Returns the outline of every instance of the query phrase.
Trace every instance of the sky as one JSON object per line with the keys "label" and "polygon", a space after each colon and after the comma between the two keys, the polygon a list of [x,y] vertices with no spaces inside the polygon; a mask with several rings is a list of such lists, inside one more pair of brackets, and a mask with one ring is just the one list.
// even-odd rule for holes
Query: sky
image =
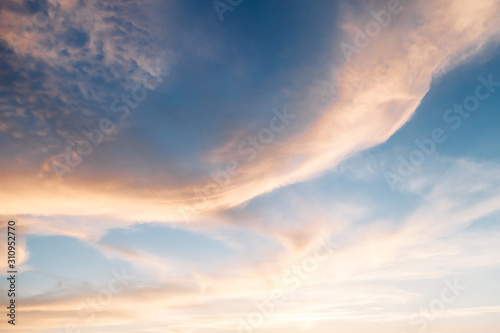
{"label": "sky", "polygon": [[[0,272],[1,332],[164,333],[258,332],[373,333],[498,333],[500,326],[500,131],[500,0],[271,0],[106,0],[2,0],[0,7],[0,221],[2,230]],[[8,221],[16,221],[16,325],[8,317]]]}

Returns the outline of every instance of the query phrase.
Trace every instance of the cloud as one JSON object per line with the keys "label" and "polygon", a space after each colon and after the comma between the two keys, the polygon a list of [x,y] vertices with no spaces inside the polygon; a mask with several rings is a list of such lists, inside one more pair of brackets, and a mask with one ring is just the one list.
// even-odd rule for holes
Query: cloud
{"label": "cloud", "polygon": [[[260,151],[255,159],[245,164],[242,155],[230,152],[222,155],[226,162],[234,159],[242,163],[229,182],[210,195],[200,197],[199,191],[212,181],[208,175],[194,178],[185,177],[180,183],[172,184],[169,176],[156,172],[154,182],[129,170],[122,174],[106,167],[106,158],[94,166],[89,160],[88,167],[73,174],[60,184],[56,180],[35,178],[32,170],[4,170],[9,176],[0,196],[7,212],[12,214],[111,215],[122,220],[163,221],[178,221],[184,218],[187,210],[195,210],[195,217],[235,206],[276,188],[315,177],[354,153],[385,141],[410,118],[429,88],[432,79],[481,51],[489,42],[498,40],[498,28],[494,25],[500,7],[496,1],[485,1],[473,6],[468,1],[451,1],[443,0],[430,3],[420,2],[407,6],[395,24],[387,28],[349,63],[344,65],[332,64],[331,82],[312,88],[311,93],[318,89],[330,91],[336,98],[309,127],[299,133],[293,124],[282,137]],[[133,60],[139,68],[147,68],[152,56],[140,53],[138,45],[117,44],[124,33],[105,9],[96,5],[86,5],[80,9],[89,15],[78,15],[73,25],[81,28],[88,50],[86,55],[72,46],[69,61],[63,61],[62,65],[68,73],[75,72],[69,67],[84,56],[102,54],[105,58],[102,63],[113,78],[124,71]],[[148,35],[143,28],[134,24],[135,36],[127,40],[140,40]],[[295,121],[299,124],[306,110],[295,110],[289,106],[289,112],[297,114]],[[91,93],[80,85],[77,89],[82,97]],[[48,55],[43,58],[49,65],[57,62]],[[61,49],[60,42],[54,40],[52,50]],[[43,175],[50,174],[50,167],[41,170]],[[14,196],[28,196],[23,203]],[[96,16],[98,23],[91,23],[88,18]],[[88,65],[90,75],[98,68]],[[40,117],[41,122],[54,114]],[[222,145],[237,147],[236,143]],[[13,132],[13,127],[6,122],[8,128]],[[33,165],[31,160],[22,162]],[[65,30],[65,34],[75,30]],[[103,97],[96,100],[107,100]]]}
{"label": "cloud", "polygon": [[[497,195],[500,183],[495,172],[498,168],[496,164],[441,158],[439,166],[446,165],[446,172],[452,179],[456,174],[462,175],[455,183],[445,188],[436,180],[441,178],[441,172],[416,175],[415,183],[428,185],[425,192],[416,192],[423,198],[414,210],[404,218],[391,221],[376,221],[369,212],[362,216],[363,223],[346,223],[342,229],[324,229],[327,223],[315,222],[316,216],[302,222],[303,230],[311,231],[310,236],[302,235],[307,246],[299,246],[304,242],[294,243],[297,235],[290,235],[290,225],[270,224],[268,236],[273,242],[246,243],[246,248],[234,248],[239,260],[226,262],[215,273],[195,269],[176,275],[181,269],[173,267],[166,281],[163,274],[150,275],[118,295],[106,309],[98,313],[94,325],[117,324],[116,317],[124,324],[145,320],[154,325],[202,332],[205,327],[234,328],[235,321],[256,310],[253,304],[267,298],[273,289],[284,287],[283,277],[287,270],[300,263],[314,249],[317,240],[327,236],[345,240],[304,284],[279,305],[265,326],[276,329],[289,327],[297,312],[311,314],[296,320],[303,323],[314,317],[314,325],[325,326],[340,325],[361,320],[383,322],[387,325],[407,324],[408,317],[430,298],[423,286],[433,283],[441,287],[443,279],[460,275],[472,281],[476,272],[486,268],[499,267],[498,246],[498,230],[467,229],[481,219],[490,218],[492,213],[500,211],[500,202]],[[47,294],[23,301],[28,322],[39,322],[44,326],[57,326],[78,316],[66,310],[75,308],[85,299],[79,294],[62,296]],[[163,273],[170,265],[154,255],[124,248],[114,248],[98,241],[97,246],[111,258],[119,257],[134,263],[138,260],[143,262],[136,267],[139,273],[145,266]],[[496,313],[498,308],[479,303],[475,306],[453,308],[443,319],[454,316]],[[204,232],[214,235],[220,233],[219,240],[224,243],[224,230],[217,230],[213,225]],[[260,226],[256,224],[250,237],[260,237]],[[47,323],[40,322],[39,313],[44,313]],[[478,191],[470,191],[470,184],[475,184]],[[165,317],[159,313],[169,312],[169,316]],[[347,209],[345,218],[351,218]],[[138,307],[147,311],[137,312]],[[204,317],[193,314],[209,314]],[[100,287],[94,286],[96,294]]]}
{"label": "cloud", "polygon": [[[291,327],[325,332],[325,323],[404,321],[422,299],[422,291],[402,286],[409,281],[431,281],[477,268],[498,267],[498,230],[472,232],[464,229],[479,219],[489,217],[500,209],[498,165],[467,160],[445,160],[449,184],[442,186],[440,171],[413,177],[405,190],[416,197],[416,209],[400,219],[374,220],[369,206],[348,199],[324,210],[315,202],[307,207],[300,206],[301,195],[286,203],[291,222],[282,224],[277,217],[227,210],[275,189],[315,177],[361,150],[383,143],[410,118],[436,77],[483,51],[487,44],[498,40],[497,20],[500,3],[488,0],[473,4],[464,0],[443,0],[431,2],[416,2],[346,65],[334,60],[326,71],[331,72],[330,81],[304,88],[310,97],[328,90],[332,100],[311,123],[303,125],[309,109],[299,110],[289,106],[287,110],[297,115],[281,135],[263,149],[247,164],[236,150],[241,139],[252,133],[239,129],[229,141],[221,142],[218,149],[200,151],[203,166],[218,166],[233,159],[241,162],[237,173],[214,193],[194,202],[210,176],[191,173],[178,160],[162,166],[164,159],[142,161],[144,145],[127,146],[122,154],[131,156],[118,161],[109,145],[62,181],[50,176],[50,160],[64,142],[74,142],[80,130],[94,124],[95,116],[105,116],[110,100],[140,80],[141,71],[150,71],[160,49],[145,50],[156,22],[145,24],[142,11],[129,0],[116,7],[95,2],[62,2],[62,14],[50,22],[51,31],[34,38],[14,53],[7,45],[0,52],[7,65],[1,69],[13,84],[11,97],[0,100],[5,111],[0,119],[0,130],[8,139],[4,145],[7,158],[0,162],[3,180],[0,195],[0,212],[18,216],[28,233],[64,235],[84,240],[98,248],[108,260],[121,259],[133,263],[137,273],[146,269],[154,272],[117,295],[92,321],[81,324],[97,330],[130,329],[137,322],[168,328],[175,332],[204,332],[208,330],[235,329],[236,320],[255,310],[254,305],[282,282],[283,275],[309,253],[318,240],[327,236],[343,239],[342,247],[279,309],[267,324],[281,330]],[[158,221],[180,224],[188,207],[202,207],[185,227],[202,232],[229,245],[240,261],[226,262],[216,273],[189,268],[147,252],[107,243],[101,239],[111,228],[123,228],[138,222]],[[24,327],[41,330],[64,327],[68,322],[83,320],[74,310],[104,286],[98,285],[62,293],[48,292],[22,300]],[[19,29],[19,18],[30,13],[27,9],[10,3],[0,12],[3,31]],[[479,306],[458,310],[456,314],[483,314],[499,312],[496,307]],[[376,164],[352,173],[355,179],[372,177]],[[250,240],[239,243],[226,228],[244,230]],[[347,28],[364,20],[352,15],[353,21],[342,24]],[[20,247],[21,262],[29,257],[26,248]],[[185,171],[174,176],[171,167]],[[380,304],[390,308],[381,315]],[[400,312],[391,309],[404,306]]]}
{"label": "cloud", "polygon": [[[63,151],[66,144],[74,144],[81,135],[81,131],[95,127],[95,118],[113,118],[113,113],[109,108],[111,103],[119,94],[141,82],[145,74],[156,75],[167,66],[166,47],[159,48],[156,39],[164,37],[153,28],[157,15],[151,15],[149,22],[140,16],[155,11],[152,3],[146,3],[140,8],[132,2],[127,1],[115,6],[105,5],[95,1],[80,2],[74,1],[52,1],[48,7],[37,6],[31,11],[19,4],[7,6],[0,9],[1,39],[0,56],[4,65],[0,68],[3,78],[0,82],[0,89],[6,93],[0,99],[0,134],[6,138],[4,145],[10,147],[14,146],[32,158],[24,163],[40,166],[42,156]],[[46,17],[41,23],[39,17]],[[31,32],[27,33],[27,26]]]}

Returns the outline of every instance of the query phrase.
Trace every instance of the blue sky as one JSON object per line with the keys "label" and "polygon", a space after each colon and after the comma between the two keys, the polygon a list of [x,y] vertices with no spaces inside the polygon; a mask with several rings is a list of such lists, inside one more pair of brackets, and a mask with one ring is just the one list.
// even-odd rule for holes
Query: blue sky
{"label": "blue sky", "polygon": [[[19,312],[15,331],[24,332],[311,332],[498,332],[500,255],[498,242],[500,209],[500,112],[500,1],[490,0],[474,3],[465,0],[407,1],[253,1],[249,0],[145,1],[7,1],[0,4],[0,211],[1,221],[15,220],[18,226]],[[0,284],[2,304],[7,302],[5,284]],[[2,320],[1,329],[9,332],[13,327]],[[219,16],[216,8],[230,8]],[[3,238],[0,245],[6,254],[7,246]]]}

